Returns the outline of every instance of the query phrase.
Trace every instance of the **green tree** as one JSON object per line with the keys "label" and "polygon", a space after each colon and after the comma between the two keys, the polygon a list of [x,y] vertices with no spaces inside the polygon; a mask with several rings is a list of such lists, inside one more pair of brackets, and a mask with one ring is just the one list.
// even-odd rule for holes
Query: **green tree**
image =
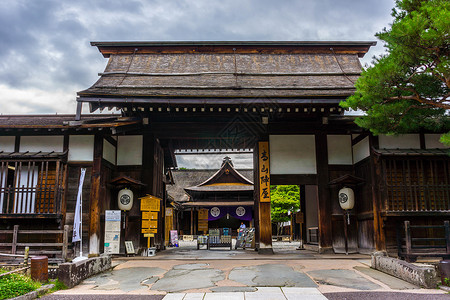
{"label": "green tree", "polygon": [[[361,127],[369,129],[375,134],[395,134],[416,131],[422,128],[430,130],[449,130],[449,119],[446,112],[450,107],[449,41],[450,29],[450,0],[397,0],[396,5],[392,12],[394,20],[390,29],[384,28],[382,32],[375,34],[378,38],[384,41],[388,52],[373,60],[373,66],[366,68],[356,83],[356,93],[340,103],[342,107],[362,110],[367,114],[356,119],[356,123]],[[449,134],[443,136],[441,140],[450,141]]]}
{"label": "green tree", "polygon": [[281,228],[281,224],[290,220],[289,212],[293,213],[299,209],[300,201],[300,195],[299,186],[295,185],[280,185],[278,186],[271,186],[271,215],[272,223],[277,223],[277,235],[279,235]]}

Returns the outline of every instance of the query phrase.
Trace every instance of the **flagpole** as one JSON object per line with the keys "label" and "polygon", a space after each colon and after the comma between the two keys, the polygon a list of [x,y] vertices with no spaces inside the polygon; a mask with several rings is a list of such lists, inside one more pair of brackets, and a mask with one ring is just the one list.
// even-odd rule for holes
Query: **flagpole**
{"label": "flagpole", "polygon": [[[83,250],[82,246],[83,242],[82,244],[82,236],[83,232],[82,227],[82,210],[83,212],[82,207],[83,207],[82,202],[82,193],[81,191],[80,198],[80,257],[83,257],[82,252],[82,248]],[[85,170],[84,167],[83,170]]]}
{"label": "flagpole", "polygon": [[88,258],[82,256],[83,247],[82,238],[82,192],[84,180],[85,176],[86,168],[81,168],[79,183],[78,190],[76,205],[74,218],[74,222],[73,235],[72,242],[74,243],[79,241],[80,243],[80,256],[75,258],[73,261],[74,262],[80,261]]}

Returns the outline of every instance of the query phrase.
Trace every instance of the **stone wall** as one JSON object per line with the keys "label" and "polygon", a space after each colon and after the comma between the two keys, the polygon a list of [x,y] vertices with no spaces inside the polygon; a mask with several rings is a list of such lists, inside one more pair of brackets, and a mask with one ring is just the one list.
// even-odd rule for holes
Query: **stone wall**
{"label": "stone wall", "polygon": [[105,255],[104,256],[96,257],[77,262],[65,263],[59,265],[58,278],[63,283],[70,288],[75,286],[83,280],[91,276],[102,272],[111,269],[111,256]]}

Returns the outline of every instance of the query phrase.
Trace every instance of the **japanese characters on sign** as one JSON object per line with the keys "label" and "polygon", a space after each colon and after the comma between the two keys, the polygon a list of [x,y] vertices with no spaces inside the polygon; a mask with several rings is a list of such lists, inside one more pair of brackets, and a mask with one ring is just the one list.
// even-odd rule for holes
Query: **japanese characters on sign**
{"label": "japanese characters on sign", "polygon": [[270,202],[270,169],[269,148],[269,144],[266,140],[266,142],[259,142],[258,145],[259,168],[258,172],[259,176],[258,175],[259,182],[260,202]]}
{"label": "japanese characters on sign", "polygon": [[105,210],[105,228],[104,249],[105,253],[112,254],[118,254],[120,251],[120,234],[121,214],[121,210]]}
{"label": "japanese characters on sign", "polygon": [[150,195],[140,198],[141,202],[142,222],[142,228],[141,232],[145,234],[152,234],[157,233],[158,227],[158,213],[160,210],[160,203],[161,199]]}

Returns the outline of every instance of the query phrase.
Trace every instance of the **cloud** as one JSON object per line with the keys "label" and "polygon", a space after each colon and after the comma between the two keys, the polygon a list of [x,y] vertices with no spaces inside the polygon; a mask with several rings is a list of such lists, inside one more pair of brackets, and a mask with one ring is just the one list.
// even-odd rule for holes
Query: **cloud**
{"label": "cloud", "polygon": [[[95,48],[89,46],[89,41],[96,40],[120,41],[127,40],[374,40],[374,34],[386,26],[391,19],[389,13],[394,4],[393,0],[380,0],[359,1],[355,0],[333,1],[329,0],[309,1],[230,0],[224,1],[199,0],[195,1],[169,1],[165,0],[143,1],[92,1],[88,0],[72,1],[50,0],[33,1],[25,0],[0,1],[0,83],[18,91],[0,101],[9,102],[22,92],[39,89],[51,94],[67,93],[65,98],[87,88],[96,81],[98,72],[103,71],[106,61]],[[60,105],[46,105],[38,104],[34,110],[30,104],[23,112],[31,111],[40,112],[44,107],[48,107],[47,112],[59,112]],[[380,45],[368,55],[364,62],[369,62],[372,55],[382,51]],[[23,99],[33,97],[32,93]]]}
{"label": "cloud", "polygon": [[[259,40],[281,41],[286,40],[328,40],[333,41],[356,40],[375,40],[374,34],[391,22],[390,12],[395,0],[344,0],[340,1],[328,0],[305,1],[239,0],[216,1],[212,0],[172,0],[118,0],[102,1],[80,0],[76,1],[62,0],[2,0],[0,4],[0,114],[13,114],[75,113],[76,92],[86,89],[98,79],[98,73],[103,71],[107,62],[95,48],[89,45],[89,41],[187,41],[204,40],[208,41]],[[179,167],[219,169],[224,155],[184,155],[178,157]],[[252,154],[231,155],[237,168],[252,168]],[[381,44],[371,50],[361,63],[369,63],[372,56],[380,54],[383,50]]]}

